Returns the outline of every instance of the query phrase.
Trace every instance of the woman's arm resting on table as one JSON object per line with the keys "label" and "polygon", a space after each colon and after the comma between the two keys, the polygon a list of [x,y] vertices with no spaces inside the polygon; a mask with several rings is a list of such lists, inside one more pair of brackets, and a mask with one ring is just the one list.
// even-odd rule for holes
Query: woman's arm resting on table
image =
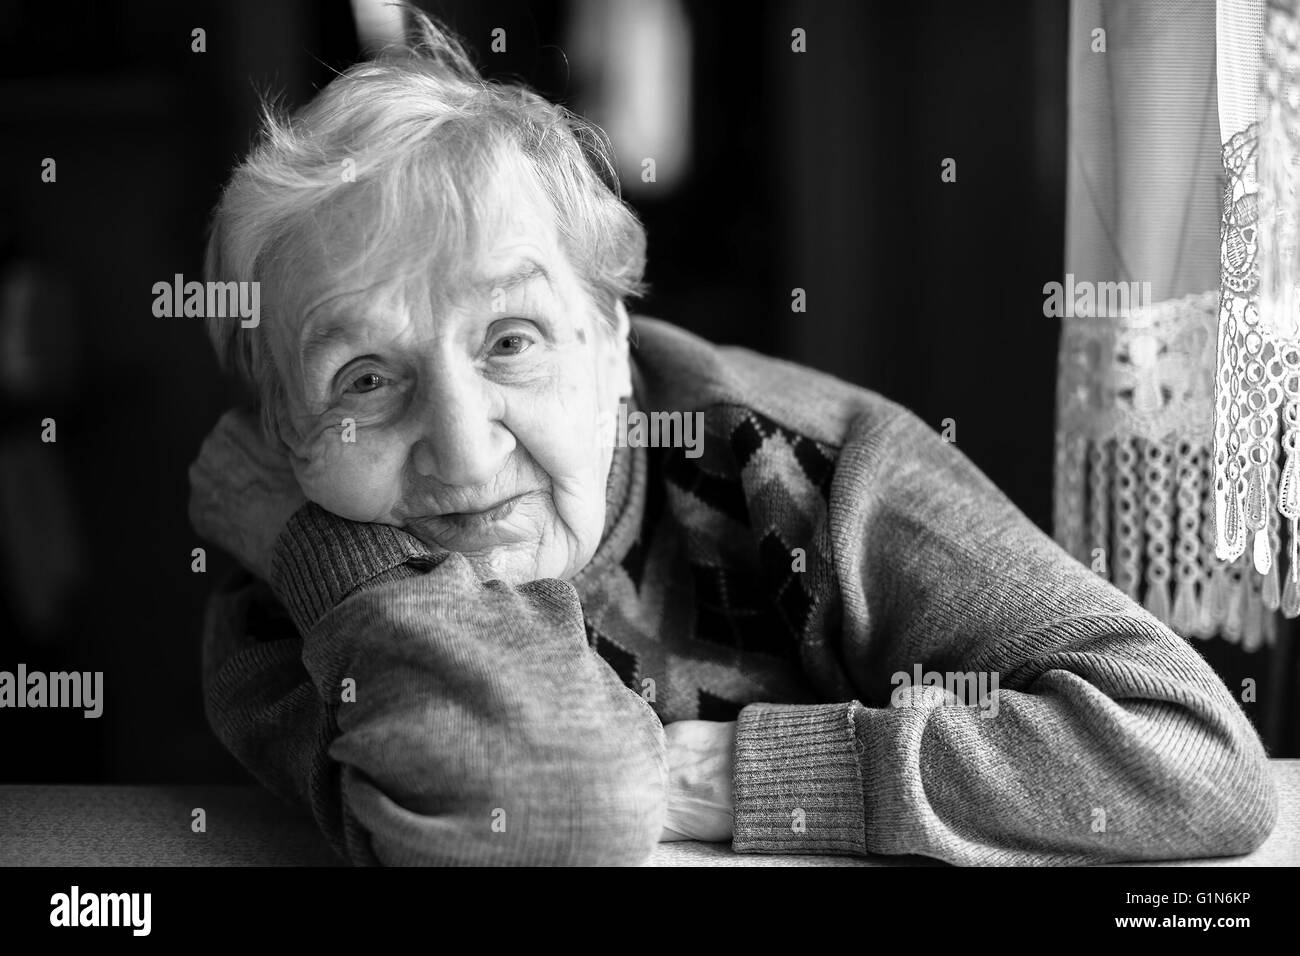
{"label": "woman's arm resting on table", "polygon": [[[1181,638],[1067,554],[1023,516],[964,456],[909,412],[858,421],[837,465],[828,529],[842,601],[842,654],[858,701],[812,706],[749,705],[739,715],[735,771],[737,851],[921,854],[963,864],[1076,863],[1230,855],[1250,852],[1264,840],[1276,820],[1276,795],[1262,745],[1246,717],[1209,665]],[[951,706],[903,689],[895,674],[911,675],[920,670],[999,679],[989,706]]]}
{"label": "woman's arm resting on table", "polygon": [[[229,658],[215,680],[208,703],[220,736],[246,764],[259,753],[280,761],[280,766],[250,767],[259,777],[283,780],[286,766],[305,778],[287,782],[324,822],[338,820],[346,855],[354,862],[392,865],[472,863],[597,864],[639,863],[647,857],[662,829],[667,771],[662,727],[648,705],[628,689],[587,644],[577,596],[563,581],[542,581],[516,588],[480,582],[460,555],[414,556],[420,543],[395,529],[346,522],[310,504],[292,519],[276,554],[273,582],[301,634],[301,662],[264,660],[264,645],[254,645]],[[284,728],[272,715],[288,713]]]}

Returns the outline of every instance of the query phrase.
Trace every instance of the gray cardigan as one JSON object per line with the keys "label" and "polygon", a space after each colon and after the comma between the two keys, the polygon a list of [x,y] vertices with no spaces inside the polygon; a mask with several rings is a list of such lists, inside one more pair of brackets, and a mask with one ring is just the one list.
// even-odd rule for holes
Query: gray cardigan
{"label": "gray cardigan", "polygon": [[[659,835],[666,803],[665,722],[693,718],[738,720],[734,783],[736,851],[919,854],[962,864],[1059,864],[1243,854],[1259,846],[1276,822],[1276,796],[1261,743],[1241,709],[1197,651],[1108,583],[1078,564],[1021,514],[961,453],[908,411],[875,394],[798,366],[708,343],[664,323],[638,318],[634,338],[637,408],[702,413],[706,437],[698,459],[677,448],[620,448],[610,478],[605,536],[594,559],[574,581],[542,580],[517,587],[478,580],[461,556],[434,551],[398,528],[351,523],[308,504],[280,536],[270,586],[243,577],[213,595],[205,627],[205,693],[209,721],[222,741],[268,788],[309,810],[336,849],[356,864],[619,864],[645,861]],[[934,671],[947,688],[914,686]]]}

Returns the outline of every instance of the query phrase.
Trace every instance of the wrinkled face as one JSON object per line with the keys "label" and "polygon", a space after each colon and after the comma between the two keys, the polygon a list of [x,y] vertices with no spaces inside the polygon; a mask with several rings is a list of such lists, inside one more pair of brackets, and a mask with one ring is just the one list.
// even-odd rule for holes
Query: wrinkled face
{"label": "wrinkled face", "polygon": [[401,526],[433,547],[464,553],[481,577],[516,583],[546,577],[570,578],[590,560],[602,535],[616,405],[631,390],[626,345],[626,314],[620,306],[618,330],[600,311],[563,253],[551,206],[522,162],[511,162],[490,178],[482,205],[488,210],[471,263],[451,277],[409,262],[340,270],[361,243],[363,207],[332,217],[294,275],[296,309],[271,327],[272,348],[289,396],[280,417],[299,483],[307,498],[345,519]]}

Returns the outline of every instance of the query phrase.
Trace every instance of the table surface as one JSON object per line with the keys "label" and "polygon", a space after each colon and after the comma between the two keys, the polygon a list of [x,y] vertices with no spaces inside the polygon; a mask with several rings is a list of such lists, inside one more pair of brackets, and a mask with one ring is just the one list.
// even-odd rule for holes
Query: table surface
{"label": "table surface", "polygon": [[[257,786],[194,786],[0,785],[0,866],[87,866],[342,865],[310,821]],[[648,866],[864,866],[943,865],[921,857],[851,857],[735,854],[727,844],[679,843],[659,844]],[[1152,866],[1261,866],[1300,865],[1300,759],[1271,761],[1279,789],[1280,809],[1276,830],[1259,850],[1247,856],[1136,864]],[[205,810],[206,831],[198,834],[191,829],[194,808]]]}

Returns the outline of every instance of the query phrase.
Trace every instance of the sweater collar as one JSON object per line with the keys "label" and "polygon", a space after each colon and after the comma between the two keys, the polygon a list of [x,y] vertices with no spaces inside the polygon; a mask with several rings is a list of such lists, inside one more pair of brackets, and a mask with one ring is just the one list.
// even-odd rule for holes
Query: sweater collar
{"label": "sweater collar", "polygon": [[[600,543],[590,562],[574,577],[573,582],[582,593],[612,567],[620,564],[639,536],[646,502],[647,462],[645,448],[621,446],[616,443],[606,486],[606,512],[604,529]],[[635,397],[640,385],[638,380],[634,387],[634,395],[626,400],[629,412],[636,409],[638,404]]]}

